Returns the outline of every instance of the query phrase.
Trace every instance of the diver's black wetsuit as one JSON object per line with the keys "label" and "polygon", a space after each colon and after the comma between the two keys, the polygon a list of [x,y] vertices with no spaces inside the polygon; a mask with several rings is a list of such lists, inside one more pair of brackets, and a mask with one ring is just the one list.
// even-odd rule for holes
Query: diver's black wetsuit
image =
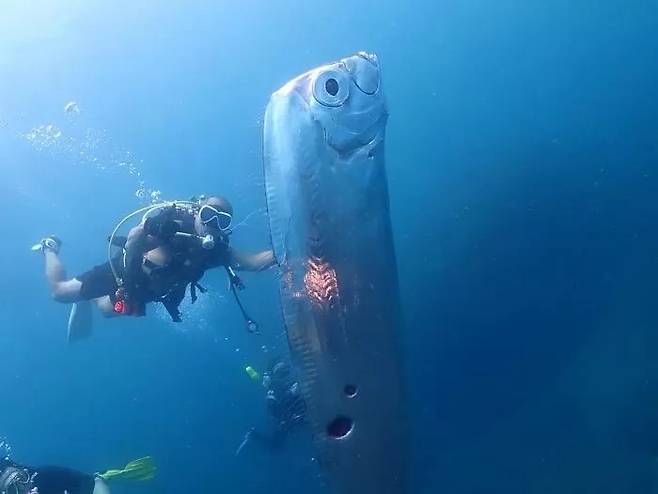
{"label": "diver's black wetsuit", "polygon": [[[37,487],[39,494],[63,494],[65,490],[70,494],[92,494],[94,489],[94,476],[75,470],[67,468],[54,466],[49,466],[29,467],[17,464],[5,458],[0,461],[0,475],[4,472],[6,468],[17,468],[26,472],[26,477],[33,478],[29,488]],[[12,485],[7,490],[7,494],[21,494],[21,489]]]}
{"label": "diver's black wetsuit", "polygon": [[[118,287],[115,277],[109,262],[95,266],[91,269],[74,277],[81,282],[80,297],[84,300],[89,300],[109,295],[113,299]],[[112,263],[117,271],[117,275],[121,278],[125,277],[125,270],[123,264],[122,256],[117,256],[113,259]]]}
{"label": "diver's black wetsuit", "polygon": [[[204,249],[197,238],[175,237],[177,232],[195,235],[194,214],[187,210],[171,206],[160,210],[145,221],[144,228],[147,234],[158,238],[172,252],[172,258],[165,267],[152,266],[151,274],[147,275],[142,271],[141,261],[148,264],[149,260],[140,259],[140,264],[129,269],[125,268],[122,254],[113,258],[111,266],[109,261],[99,265],[75,277],[81,282],[80,297],[85,301],[105,296],[109,296],[113,304],[116,300],[115,294],[119,286],[112,270],[113,265],[118,277],[124,279],[126,289],[135,302],[142,304],[153,302],[162,302],[174,321],[180,322],[179,305],[185,296],[187,285],[191,287],[192,302],[196,299],[196,288],[200,288],[197,283],[208,269],[230,265],[230,256],[228,237],[217,237],[215,244],[211,249]],[[173,276],[180,281],[165,295],[150,293],[147,287],[153,278]],[[114,237],[113,245],[123,247],[127,239],[123,237]]]}

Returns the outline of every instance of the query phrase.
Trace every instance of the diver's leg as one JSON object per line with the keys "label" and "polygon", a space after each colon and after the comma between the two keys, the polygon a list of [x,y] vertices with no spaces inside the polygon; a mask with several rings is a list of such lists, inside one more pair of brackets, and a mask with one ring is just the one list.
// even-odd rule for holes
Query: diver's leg
{"label": "diver's leg", "polygon": [[109,296],[105,296],[98,298],[94,299],[95,304],[100,311],[104,317],[109,318],[121,315],[114,310],[114,306]]}
{"label": "diver's leg", "polygon": [[45,270],[46,276],[52,287],[58,283],[66,280],[66,271],[57,253],[51,250],[47,250],[44,252],[45,260]]}
{"label": "diver's leg", "polygon": [[98,476],[96,476],[94,480],[94,487],[92,493],[93,494],[110,494],[110,490],[108,485],[102,477]]}
{"label": "diver's leg", "polygon": [[59,257],[58,253],[52,250],[44,250],[45,264],[45,274],[50,286],[51,292],[54,299],[59,302],[66,303],[76,302],[80,300],[80,291],[82,284],[79,280],[74,279],[67,280],[64,266]]}
{"label": "diver's leg", "polygon": [[259,443],[264,446],[268,449],[270,449],[270,445],[269,436],[265,435],[258,431],[254,428],[251,428],[245,435],[242,442],[238,447],[235,453],[235,456],[239,456],[242,451],[247,444],[253,440]]}

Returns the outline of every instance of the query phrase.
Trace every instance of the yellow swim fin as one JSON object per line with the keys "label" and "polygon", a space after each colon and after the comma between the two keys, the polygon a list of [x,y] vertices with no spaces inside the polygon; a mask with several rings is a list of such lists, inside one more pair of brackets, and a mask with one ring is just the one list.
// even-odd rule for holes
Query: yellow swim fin
{"label": "yellow swim fin", "polygon": [[151,456],[147,456],[129,462],[122,470],[114,469],[110,469],[103,473],[97,475],[107,481],[121,479],[135,481],[143,481],[152,480],[155,476],[157,468]]}

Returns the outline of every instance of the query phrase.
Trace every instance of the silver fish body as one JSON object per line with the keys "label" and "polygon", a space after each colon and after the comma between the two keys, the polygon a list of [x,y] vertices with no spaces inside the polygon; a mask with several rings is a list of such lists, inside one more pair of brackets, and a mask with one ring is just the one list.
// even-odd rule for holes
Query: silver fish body
{"label": "silver fish body", "polygon": [[340,494],[399,494],[407,491],[408,434],[399,345],[400,317],[397,276],[384,157],[384,144],[387,110],[381,83],[379,63],[375,55],[361,53],[318,68],[294,78],[271,96],[264,120],[264,155],[267,201],[272,243],[281,271],[280,295],[291,354],[302,371],[301,390],[307,403],[308,417],[318,452],[318,459],[330,485]]}

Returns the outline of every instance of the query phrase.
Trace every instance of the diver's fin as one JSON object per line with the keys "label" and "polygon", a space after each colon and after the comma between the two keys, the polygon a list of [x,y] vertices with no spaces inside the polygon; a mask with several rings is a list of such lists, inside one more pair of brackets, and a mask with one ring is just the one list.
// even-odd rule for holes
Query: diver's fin
{"label": "diver's fin", "polygon": [[93,325],[91,301],[81,301],[73,304],[70,313],[68,323],[68,341],[71,342],[83,339],[91,335],[93,327]]}
{"label": "diver's fin", "polygon": [[130,462],[121,470],[111,469],[99,475],[96,475],[106,481],[121,479],[136,481],[146,481],[154,478],[157,469],[151,456],[147,456]]}

